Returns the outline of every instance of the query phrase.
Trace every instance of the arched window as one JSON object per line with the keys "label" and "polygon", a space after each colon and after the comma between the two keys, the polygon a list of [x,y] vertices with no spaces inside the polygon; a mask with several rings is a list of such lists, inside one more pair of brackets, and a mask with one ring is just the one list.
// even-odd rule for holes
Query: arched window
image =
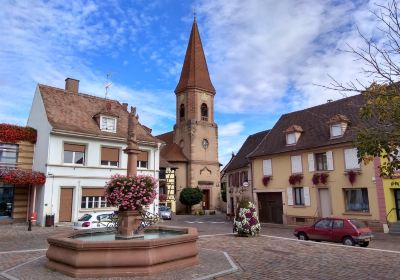
{"label": "arched window", "polygon": [[185,117],[185,108],[184,104],[181,104],[180,107],[180,119],[184,119]]}
{"label": "arched window", "polygon": [[201,108],[201,120],[206,121],[208,121],[208,108],[206,104],[204,103],[202,103]]}

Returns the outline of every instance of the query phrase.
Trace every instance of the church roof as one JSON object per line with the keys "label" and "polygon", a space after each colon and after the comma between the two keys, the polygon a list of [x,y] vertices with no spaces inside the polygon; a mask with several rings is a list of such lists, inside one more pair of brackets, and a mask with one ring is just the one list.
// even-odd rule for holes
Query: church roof
{"label": "church roof", "polygon": [[178,93],[187,89],[192,88],[200,89],[215,94],[215,90],[210,78],[206,61],[198,29],[196,20],[194,20],[186,53],[183,65],[179,82],[175,90],[175,93]]}
{"label": "church roof", "polygon": [[173,142],[173,131],[156,136],[159,140],[160,140],[166,143],[166,145],[161,149],[160,153],[161,157],[162,157],[169,162],[187,162],[188,160],[184,154],[183,153],[181,147],[177,144]]}

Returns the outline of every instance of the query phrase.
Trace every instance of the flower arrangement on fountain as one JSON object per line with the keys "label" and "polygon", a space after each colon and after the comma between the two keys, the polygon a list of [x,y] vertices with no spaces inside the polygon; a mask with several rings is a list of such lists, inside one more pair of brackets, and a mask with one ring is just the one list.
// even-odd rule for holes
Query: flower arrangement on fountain
{"label": "flower arrangement on fountain", "polygon": [[248,202],[247,206],[245,207],[240,208],[238,215],[235,217],[234,224],[234,228],[238,233],[241,236],[245,236],[249,235],[254,236],[258,234],[261,228],[257,214],[255,206],[252,202]]}
{"label": "flower arrangement on fountain", "polygon": [[105,197],[109,205],[118,207],[120,211],[135,210],[141,210],[144,206],[149,205],[153,202],[157,195],[156,188],[157,182],[153,177],[149,176],[140,175],[131,177],[119,175],[112,176],[110,181],[107,182],[106,186],[106,190]]}

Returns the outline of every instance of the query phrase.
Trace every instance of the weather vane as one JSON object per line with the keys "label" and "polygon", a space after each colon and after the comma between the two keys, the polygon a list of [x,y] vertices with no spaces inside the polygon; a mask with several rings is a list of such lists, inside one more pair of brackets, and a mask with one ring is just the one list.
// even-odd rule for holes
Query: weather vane
{"label": "weather vane", "polygon": [[193,7],[193,13],[194,21],[196,21],[196,7]]}
{"label": "weather vane", "polygon": [[110,86],[111,88],[112,82],[110,81],[111,77],[111,72],[110,72],[106,74],[108,75],[107,76],[105,88],[105,98],[107,99],[109,91]]}

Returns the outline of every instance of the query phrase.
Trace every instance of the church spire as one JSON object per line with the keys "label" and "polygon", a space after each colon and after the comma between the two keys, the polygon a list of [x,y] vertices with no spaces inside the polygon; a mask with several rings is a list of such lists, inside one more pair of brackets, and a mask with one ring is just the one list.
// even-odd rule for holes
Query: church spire
{"label": "church spire", "polygon": [[194,88],[203,90],[215,94],[215,90],[213,86],[210,78],[206,61],[200,37],[197,25],[196,17],[195,16],[193,23],[189,41],[183,65],[179,82],[175,90],[175,94],[186,90],[190,88]]}

